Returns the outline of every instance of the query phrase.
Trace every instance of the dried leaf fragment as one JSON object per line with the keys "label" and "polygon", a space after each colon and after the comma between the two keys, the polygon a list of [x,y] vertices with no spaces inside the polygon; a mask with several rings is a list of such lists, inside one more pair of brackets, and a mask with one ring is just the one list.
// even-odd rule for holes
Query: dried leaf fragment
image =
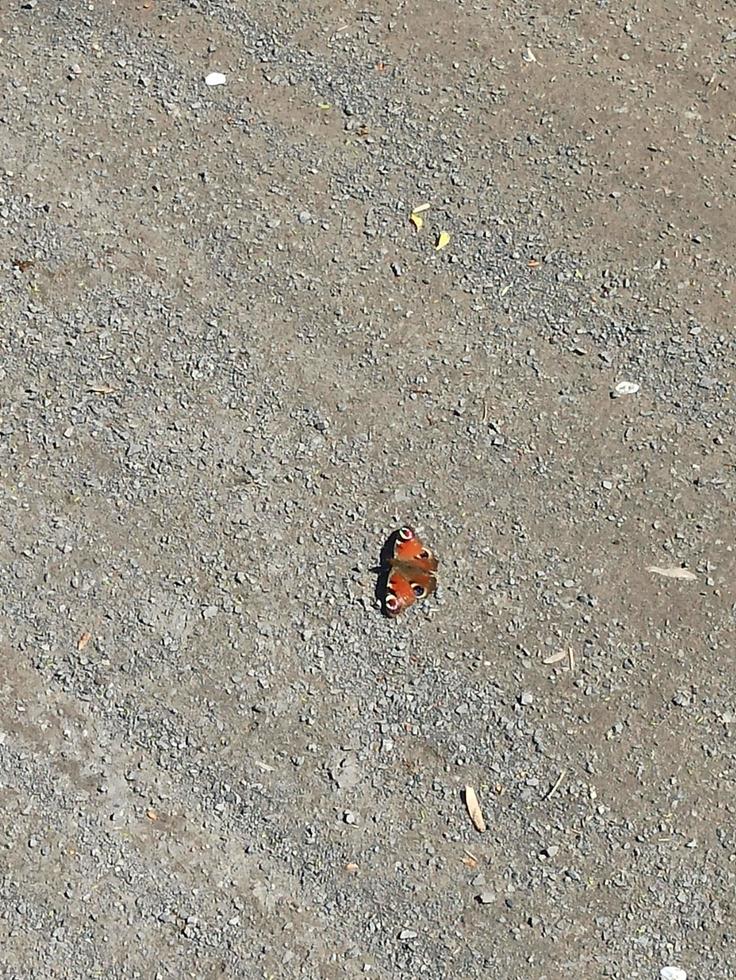
{"label": "dried leaf fragment", "polygon": [[668,578],[677,579],[687,581],[693,581],[697,579],[697,575],[689,570],[681,567],[667,567],[649,566],[646,571]]}
{"label": "dried leaf fragment", "polygon": [[412,208],[410,215],[410,220],[414,225],[417,230],[421,230],[424,224],[424,220],[421,215],[430,209],[431,205],[428,203],[422,203]]}
{"label": "dried leaf fragment", "polygon": [[562,650],[558,651],[543,659],[543,663],[546,665],[551,665],[559,662],[569,656],[566,648]]}
{"label": "dried leaf fragment", "polygon": [[465,790],[465,800],[468,811],[474,826],[480,832],[486,831],[486,825],[475,790],[472,786],[466,785]]}
{"label": "dried leaf fragment", "polygon": [[439,251],[445,248],[451,241],[451,237],[449,233],[445,231],[441,231],[438,237],[437,242],[435,246],[435,250]]}
{"label": "dried leaf fragment", "polygon": [[465,849],[465,855],[462,859],[462,863],[471,870],[476,868],[478,864],[478,860],[476,856],[469,851]]}
{"label": "dried leaf fragment", "polygon": [[268,764],[259,760],[254,760],[254,765],[264,772],[274,772],[275,768]]}
{"label": "dried leaf fragment", "polygon": [[552,665],[560,662],[566,658],[568,659],[568,669],[572,671],[575,666],[574,652],[572,647],[567,648],[556,652],[543,659],[543,664],[548,665]]}
{"label": "dried leaf fragment", "polygon": [[87,647],[92,638],[92,634],[86,631],[82,633],[77,643],[77,650],[81,652]]}
{"label": "dried leaf fragment", "polygon": [[550,798],[556,793],[560,786],[563,780],[566,775],[566,770],[562,770],[559,775],[554,784],[550,788],[544,797],[545,800]]}

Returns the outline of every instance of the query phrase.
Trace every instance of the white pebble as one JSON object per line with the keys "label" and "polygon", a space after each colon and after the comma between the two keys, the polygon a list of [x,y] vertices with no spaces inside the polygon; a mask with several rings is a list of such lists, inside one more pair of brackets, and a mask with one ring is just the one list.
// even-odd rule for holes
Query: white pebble
{"label": "white pebble", "polygon": [[661,969],[660,974],[660,980],[687,980],[687,976],[686,971],[678,967],[672,966],[668,966]]}
{"label": "white pebble", "polygon": [[224,74],[217,72],[212,72],[205,77],[205,84],[209,86],[213,86],[224,85],[226,81],[226,77]]}
{"label": "white pebble", "polygon": [[636,393],[640,390],[640,386],[638,383],[627,381],[620,381],[614,388],[612,393],[614,397],[619,397],[627,395],[632,395]]}

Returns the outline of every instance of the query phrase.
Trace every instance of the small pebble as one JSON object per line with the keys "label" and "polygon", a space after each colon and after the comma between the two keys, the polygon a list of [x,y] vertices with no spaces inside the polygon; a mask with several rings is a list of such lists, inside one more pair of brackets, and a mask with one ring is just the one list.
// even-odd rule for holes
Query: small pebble
{"label": "small pebble", "polygon": [[497,896],[493,891],[487,890],[483,890],[477,897],[478,902],[485,905],[492,904],[496,901]]}
{"label": "small pebble", "polygon": [[524,706],[532,705],[533,701],[533,694],[530,692],[523,692],[519,698],[519,703]]}
{"label": "small pebble", "polygon": [[611,393],[611,397],[616,398],[637,393],[640,389],[640,385],[634,382],[626,381],[620,381],[614,388]]}
{"label": "small pebble", "polygon": [[672,966],[668,966],[661,969],[660,974],[660,980],[687,980],[687,976],[686,971],[678,967]]}
{"label": "small pebble", "polygon": [[208,86],[215,86],[224,85],[226,82],[226,77],[224,74],[217,72],[210,72],[205,78],[205,84]]}

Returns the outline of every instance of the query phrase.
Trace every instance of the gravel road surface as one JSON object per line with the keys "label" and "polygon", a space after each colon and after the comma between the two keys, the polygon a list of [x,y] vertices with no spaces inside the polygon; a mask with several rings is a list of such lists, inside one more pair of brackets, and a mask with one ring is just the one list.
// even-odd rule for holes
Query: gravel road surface
{"label": "gravel road surface", "polygon": [[[250,0],[6,0],[0,7],[0,546],[2,550],[0,712],[0,976],[12,978],[490,978],[494,980],[715,980],[736,976],[735,631],[735,441],[736,14],[731,3],[377,0],[371,4]],[[404,523],[413,526],[439,558],[438,592],[389,621],[376,600],[376,563],[387,537]],[[479,833],[466,807],[465,786],[474,788],[487,828]]]}

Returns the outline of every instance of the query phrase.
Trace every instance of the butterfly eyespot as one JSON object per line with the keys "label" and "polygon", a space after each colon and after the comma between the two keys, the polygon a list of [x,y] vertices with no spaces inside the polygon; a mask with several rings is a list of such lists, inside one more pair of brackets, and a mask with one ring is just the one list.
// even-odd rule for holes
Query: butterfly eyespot
{"label": "butterfly eyespot", "polygon": [[388,595],[385,599],[385,606],[387,611],[391,612],[395,612],[399,609],[400,605],[399,600],[393,595]]}
{"label": "butterfly eyespot", "polygon": [[408,527],[403,527],[399,530],[398,534],[401,539],[405,541],[408,541],[413,539],[415,535],[412,529]]}
{"label": "butterfly eyespot", "polygon": [[414,594],[416,598],[420,599],[425,597],[428,591],[421,585],[417,583],[412,583],[411,587]]}
{"label": "butterfly eyespot", "polygon": [[423,560],[427,560],[432,558],[432,554],[429,550],[425,548],[419,553],[418,558]]}

